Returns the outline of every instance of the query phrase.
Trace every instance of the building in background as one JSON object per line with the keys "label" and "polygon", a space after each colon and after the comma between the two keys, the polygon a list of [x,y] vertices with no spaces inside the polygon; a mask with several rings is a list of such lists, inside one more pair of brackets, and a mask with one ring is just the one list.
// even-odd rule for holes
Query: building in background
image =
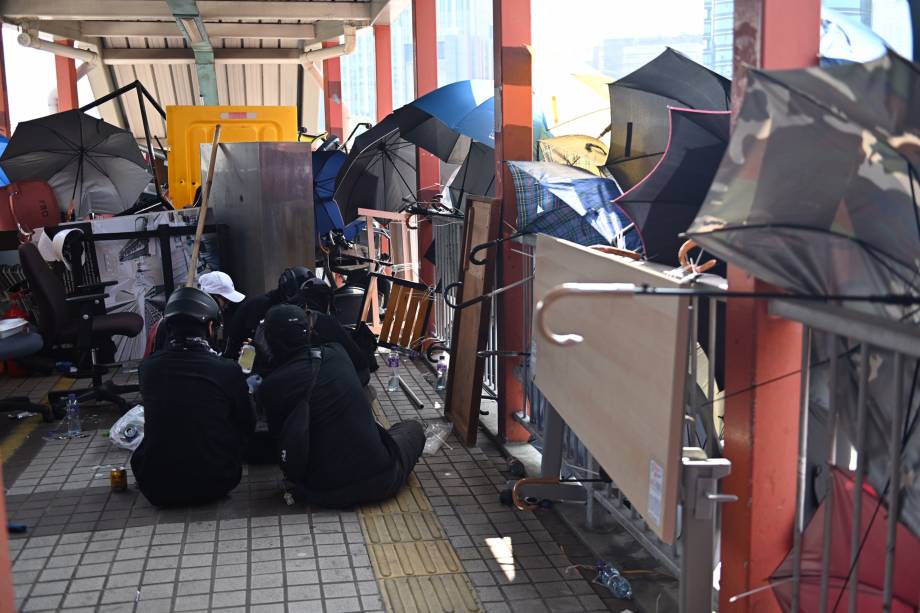
{"label": "building in background", "polygon": [[704,43],[705,47],[702,62],[706,66],[728,78],[732,78],[733,37],[734,29],[734,0],[705,0]]}
{"label": "building in background", "polygon": [[492,0],[437,0],[437,26],[438,82],[441,86],[458,81],[472,79],[493,79],[493,55]]}
{"label": "building in background", "polygon": [[668,47],[673,48],[697,62],[704,62],[705,39],[690,34],[672,37],[620,38],[603,40],[595,49],[593,66],[596,70],[615,79],[626,75],[657,57]]}
{"label": "building in background", "polygon": [[375,48],[373,27],[359,29],[356,36],[356,47],[354,52],[341,58],[343,113],[345,135],[346,139],[360,123],[376,124],[376,88],[375,65]]}
{"label": "building in background", "polygon": [[405,7],[396,18],[391,19],[391,51],[393,108],[398,108],[415,99],[414,84],[414,50],[412,32],[412,10],[411,3],[407,3]]}

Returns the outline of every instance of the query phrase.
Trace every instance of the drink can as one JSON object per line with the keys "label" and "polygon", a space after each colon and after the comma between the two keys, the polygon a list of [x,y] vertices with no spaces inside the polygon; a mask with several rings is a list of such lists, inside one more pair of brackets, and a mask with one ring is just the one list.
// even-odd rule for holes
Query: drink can
{"label": "drink can", "polygon": [[118,467],[116,468],[112,468],[110,472],[110,480],[111,490],[114,492],[124,492],[128,490],[127,470],[123,467]]}

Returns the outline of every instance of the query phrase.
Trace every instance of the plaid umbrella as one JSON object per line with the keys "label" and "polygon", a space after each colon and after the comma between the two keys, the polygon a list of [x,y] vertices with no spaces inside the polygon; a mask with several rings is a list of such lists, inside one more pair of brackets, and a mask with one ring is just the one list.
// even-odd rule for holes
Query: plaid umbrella
{"label": "plaid umbrella", "polygon": [[619,207],[611,202],[622,193],[614,180],[595,176],[584,170],[563,165],[544,162],[524,162],[508,161],[508,165],[514,183],[518,214],[518,231],[538,232],[584,245],[604,244],[637,251],[641,244],[638,233],[626,229],[632,223]]}

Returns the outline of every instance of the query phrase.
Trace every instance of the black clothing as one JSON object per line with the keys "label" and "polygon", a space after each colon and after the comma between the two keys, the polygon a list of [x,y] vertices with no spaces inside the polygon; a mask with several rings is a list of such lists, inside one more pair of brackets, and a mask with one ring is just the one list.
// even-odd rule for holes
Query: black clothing
{"label": "black clothing", "polygon": [[139,374],[145,417],[144,439],[131,458],[131,465],[140,490],[154,505],[163,506],[207,503],[223,497],[239,483],[242,472],[242,453],[245,441],[254,428],[254,419],[245,378],[238,365],[211,352],[204,340],[183,342],[170,341],[165,349],[150,355],[140,365]]}
{"label": "black clothing", "polygon": [[344,328],[335,318],[327,314],[317,313],[315,319],[312,339],[314,344],[336,343],[342,346],[347,353],[349,358],[357,373],[362,386],[366,386],[370,379],[370,372],[367,353],[361,350],[353,338],[351,333]]}
{"label": "black clothing", "polygon": [[282,303],[282,297],[276,289],[265,294],[248,297],[236,307],[235,312],[229,321],[225,321],[225,330],[226,346],[223,353],[224,357],[235,360],[239,357],[239,353],[245,340],[254,338],[256,329],[271,307]]}
{"label": "black clothing", "polygon": [[[280,366],[263,381],[258,391],[258,399],[267,411],[270,431],[280,440],[288,416],[294,409],[309,411],[309,434],[303,445],[307,447],[307,465],[303,482],[296,485],[308,502],[331,507],[343,507],[383,500],[392,496],[402,487],[421,454],[424,443],[424,434],[420,423],[408,422],[394,427],[390,434],[375,422],[370,404],[345,350],[340,345],[333,343],[320,346],[321,358],[312,357],[311,348],[306,347]],[[313,384],[314,360],[321,359]],[[302,401],[309,395],[308,404]]]}

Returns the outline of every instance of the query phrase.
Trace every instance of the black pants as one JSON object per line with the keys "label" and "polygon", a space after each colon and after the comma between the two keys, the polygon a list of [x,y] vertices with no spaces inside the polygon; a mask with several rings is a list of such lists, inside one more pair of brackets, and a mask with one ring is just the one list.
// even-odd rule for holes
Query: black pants
{"label": "black pants", "polygon": [[398,487],[393,491],[393,495],[404,485],[422,454],[426,440],[423,425],[417,421],[404,421],[396,424],[389,429],[388,433],[396,444],[398,451]]}
{"label": "black pants", "polygon": [[350,483],[334,489],[322,490],[311,490],[305,489],[301,492],[306,502],[332,508],[349,508],[356,505],[379,502],[392,498],[404,487],[411,473],[422,454],[425,442],[424,426],[418,421],[407,421],[396,424],[384,433],[381,427],[381,434],[385,436],[391,456],[395,456],[395,463],[383,472],[357,482]]}

